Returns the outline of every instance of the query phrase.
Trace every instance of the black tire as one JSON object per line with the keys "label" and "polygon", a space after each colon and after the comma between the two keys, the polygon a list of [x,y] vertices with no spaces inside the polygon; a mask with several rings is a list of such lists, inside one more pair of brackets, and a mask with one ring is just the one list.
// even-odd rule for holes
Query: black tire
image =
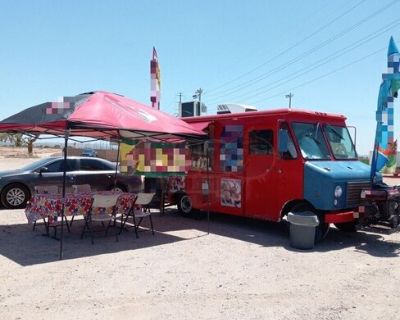
{"label": "black tire", "polygon": [[4,207],[8,209],[16,209],[23,208],[27,205],[26,204],[30,197],[30,193],[28,188],[25,185],[17,183],[7,185],[5,188],[4,187],[1,193],[1,201]]}
{"label": "black tire", "polygon": [[181,194],[180,196],[179,194],[177,205],[178,209],[181,214],[188,215],[192,213],[193,212],[193,208],[191,198],[186,194]]}
{"label": "black tire", "polygon": [[357,231],[356,226],[356,224],[353,220],[352,222],[340,223],[334,223],[334,226],[339,230],[345,232],[355,232]]}
{"label": "black tire", "polygon": [[297,212],[301,212],[308,211],[312,212],[316,215],[317,215],[320,222],[315,231],[315,243],[321,242],[327,235],[329,231],[329,224],[324,222],[324,216],[310,205],[307,203],[301,203],[295,204],[290,211],[294,213]]}

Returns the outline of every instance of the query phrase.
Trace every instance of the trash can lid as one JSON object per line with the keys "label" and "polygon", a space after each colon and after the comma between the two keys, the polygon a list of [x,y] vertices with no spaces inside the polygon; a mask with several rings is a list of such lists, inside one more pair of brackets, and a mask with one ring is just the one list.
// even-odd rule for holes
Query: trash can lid
{"label": "trash can lid", "polygon": [[309,211],[305,211],[303,212],[298,212],[292,213],[294,212],[289,212],[287,217],[289,222],[294,224],[306,226],[315,227],[319,225],[319,220],[317,216],[314,212]]}

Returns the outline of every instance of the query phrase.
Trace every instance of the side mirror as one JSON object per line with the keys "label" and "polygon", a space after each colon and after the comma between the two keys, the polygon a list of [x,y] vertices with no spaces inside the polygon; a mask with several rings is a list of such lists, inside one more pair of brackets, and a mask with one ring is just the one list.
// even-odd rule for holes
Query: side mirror
{"label": "side mirror", "polygon": [[48,168],[46,167],[41,167],[38,171],[40,175],[43,173],[48,172]]}
{"label": "side mirror", "polygon": [[289,135],[287,130],[285,129],[279,129],[278,138],[278,151],[279,153],[283,153],[288,152],[288,147]]}

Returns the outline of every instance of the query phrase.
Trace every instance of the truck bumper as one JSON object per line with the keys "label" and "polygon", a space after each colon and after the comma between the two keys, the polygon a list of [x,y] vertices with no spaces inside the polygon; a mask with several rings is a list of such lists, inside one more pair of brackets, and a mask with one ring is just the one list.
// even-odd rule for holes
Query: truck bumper
{"label": "truck bumper", "polygon": [[358,218],[359,218],[359,213],[355,211],[348,211],[344,212],[332,212],[325,214],[325,223],[340,223],[351,222]]}

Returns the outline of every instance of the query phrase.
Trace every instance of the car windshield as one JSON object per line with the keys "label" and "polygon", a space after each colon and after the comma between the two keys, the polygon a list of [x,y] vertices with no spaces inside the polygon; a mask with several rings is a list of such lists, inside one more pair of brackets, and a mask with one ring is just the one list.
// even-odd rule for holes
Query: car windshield
{"label": "car windshield", "polygon": [[325,141],[323,137],[321,126],[319,123],[293,123],[292,127],[300,147],[303,158],[308,159],[313,159],[325,160],[330,159],[330,155]]}
{"label": "car windshield", "polygon": [[52,160],[54,160],[51,158],[44,158],[29,164],[23,167],[21,170],[26,171],[30,171],[35,170],[41,167],[45,166]]}
{"label": "car windshield", "polygon": [[346,127],[335,126],[331,125],[327,125],[325,128],[326,134],[333,153],[336,159],[356,159],[357,156],[354,145],[352,141],[349,133]]}

